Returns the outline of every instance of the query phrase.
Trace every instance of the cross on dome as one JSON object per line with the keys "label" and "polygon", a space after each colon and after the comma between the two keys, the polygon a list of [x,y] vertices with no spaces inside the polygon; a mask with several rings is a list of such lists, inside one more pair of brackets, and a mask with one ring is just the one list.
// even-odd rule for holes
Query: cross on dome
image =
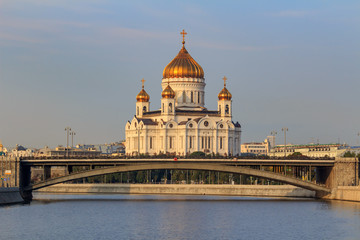
{"label": "cross on dome", "polygon": [[187,34],[183,28],[183,31],[179,33],[183,36],[183,40],[182,44],[185,44],[185,35],[187,35]]}
{"label": "cross on dome", "polygon": [[142,84],[142,89],[144,89],[144,82],[145,82],[144,78],[141,80]]}
{"label": "cross on dome", "polygon": [[224,87],[226,87],[226,83],[227,79],[225,75],[222,79],[223,79],[224,83]]}

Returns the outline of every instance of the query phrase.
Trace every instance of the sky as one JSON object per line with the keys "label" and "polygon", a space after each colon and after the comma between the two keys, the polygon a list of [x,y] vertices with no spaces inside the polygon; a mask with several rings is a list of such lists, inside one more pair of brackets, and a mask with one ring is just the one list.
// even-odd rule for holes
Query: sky
{"label": "sky", "polygon": [[164,68],[177,54],[181,47],[182,38],[180,33],[184,28],[187,33],[186,47],[190,54],[204,69],[206,82],[205,95],[206,107],[211,110],[217,109],[217,95],[223,87],[223,75],[228,78],[227,86],[233,96],[233,120],[242,124],[242,142],[262,141],[273,131],[277,131],[276,142],[280,144],[284,142],[284,134],[281,129],[287,127],[287,141],[295,144],[344,142],[351,145],[359,145],[360,119],[359,103],[360,71],[360,1],[307,0],[301,1],[230,1],[184,1],[53,0],[0,0],[0,139],[5,146],[11,148],[18,144],[31,148],[52,147],[66,144],[65,127],[70,126],[75,133],[74,144],[99,144],[124,140],[124,128],[127,121],[132,119],[135,113],[136,94],[141,90],[141,78],[146,79],[145,88],[150,96],[151,111],[160,107],[162,73]]}

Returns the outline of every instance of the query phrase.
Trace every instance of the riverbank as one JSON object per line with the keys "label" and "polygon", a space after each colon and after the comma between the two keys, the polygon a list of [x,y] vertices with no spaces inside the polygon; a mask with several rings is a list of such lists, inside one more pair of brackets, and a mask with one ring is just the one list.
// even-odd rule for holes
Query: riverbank
{"label": "riverbank", "polygon": [[349,201],[360,202],[360,186],[339,186],[333,190],[331,195],[327,196],[324,197],[324,199],[334,200]]}
{"label": "riverbank", "polygon": [[14,204],[19,203],[23,203],[24,201],[20,193],[19,188],[11,187],[13,188],[0,188],[0,205]]}
{"label": "riverbank", "polygon": [[265,197],[289,197],[314,198],[316,192],[288,185],[214,185],[201,184],[197,185],[193,184],[188,185],[186,184],[58,184],[56,185],[37,190],[37,192],[56,193],[90,193],[113,194],[167,194],[190,195],[217,195],[240,196]]}

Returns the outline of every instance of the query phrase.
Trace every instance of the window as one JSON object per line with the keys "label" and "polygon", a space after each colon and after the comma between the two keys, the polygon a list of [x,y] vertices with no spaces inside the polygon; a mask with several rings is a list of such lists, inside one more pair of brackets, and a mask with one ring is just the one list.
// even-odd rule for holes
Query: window
{"label": "window", "polygon": [[172,149],[173,147],[173,137],[169,137],[169,148]]}
{"label": "window", "polygon": [[204,124],[205,127],[208,127],[209,125],[208,121],[205,121]]}
{"label": "window", "polygon": [[225,110],[225,114],[229,114],[229,105],[226,105]]}
{"label": "window", "polygon": [[143,108],[143,112],[144,114],[147,110],[145,105]]}
{"label": "window", "polygon": [[162,112],[164,112],[164,102],[162,105]]}
{"label": "window", "polygon": [[199,104],[200,102],[200,92],[197,92],[197,95],[198,99],[197,100]]}
{"label": "window", "polygon": [[153,147],[153,137],[150,137],[149,140],[149,146],[151,150]]}
{"label": "window", "polygon": [[137,107],[137,115],[139,115],[139,107]]}
{"label": "window", "polygon": [[186,103],[186,94],[184,90],[183,93],[183,103]]}
{"label": "window", "polygon": [[221,105],[219,105],[219,113],[221,113]]}
{"label": "window", "polygon": [[223,139],[224,138],[220,137],[220,149],[224,148],[223,147]]}
{"label": "window", "polygon": [[172,110],[172,103],[169,103],[169,111],[171,114]]}
{"label": "window", "polygon": [[191,103],[195,102],[194,101],[194,96],[192,95],[194,95],[192,91],[191,93]]}

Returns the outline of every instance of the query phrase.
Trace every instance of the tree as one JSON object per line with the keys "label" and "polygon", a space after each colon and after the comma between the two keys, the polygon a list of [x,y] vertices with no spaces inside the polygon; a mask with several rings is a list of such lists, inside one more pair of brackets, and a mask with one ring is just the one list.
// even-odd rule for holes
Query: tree
{"label": "tree", "polygon": [[344,157],[355,157],[356,155],[354,152],[348,151],[344,153]]}
{"label": "tree", "polygon": [[197,151],[192,153],[188,156],[191,158],[205,158],[206,154],[205,153],[200,151]]}

